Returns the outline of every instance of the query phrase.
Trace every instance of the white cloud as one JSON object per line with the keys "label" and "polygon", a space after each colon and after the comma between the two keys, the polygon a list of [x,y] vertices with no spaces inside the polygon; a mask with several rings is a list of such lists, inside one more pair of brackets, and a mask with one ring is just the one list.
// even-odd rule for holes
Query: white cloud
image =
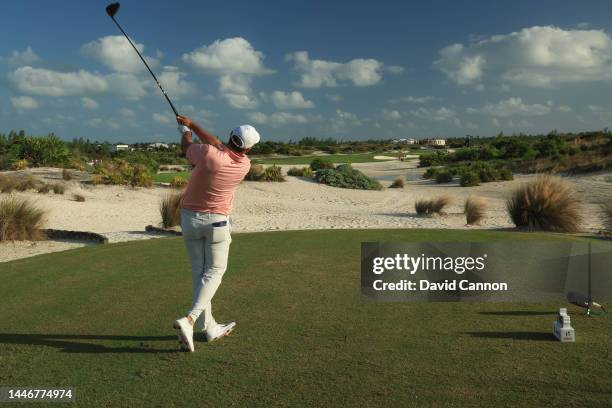
{"label": "white cloud", "polygon": [[82,106],[87,109],[91,110],[95,110],[98,109],[99,105],[94,99],[87,97],[82,97],[81,100]]}
{"label": "white cloud", "polygon": [[562,83],[572,83],[612,79],[612,38],[602,30],[585,30],[577,29],[565,30],[552,26],[534,26],[504,35],[497,35],[465,44],[454,44],[441,49],[439,59],[433,64],[458,85],[473,85],[483,87],[482,81],[489,80],[496,82],[505,81],[512,84],[536,87],[547,87]]}
{"label": "white cloud", "polygon": [[452,118],[456,116],[456,112],[450,108],[442,107],[438,109],[429,109],[422,107],[414,111],[410,112],[415,116],[425,120],[444,121]]}
{"label": "white cloud", "polygon": [[245,38],[238,37],[221,40],[217,40],[210,45],[205,45],[193,51],[182,56],[183,61],[189,63],[195,67],[203,70],[220,74],[240,74],[259,75],[272,72],[264,67],[264,55],[260,51],[256,51],[253,47]]}
{"label": "white cloud", "polygon": [[321,60],[311,60],[307,51],[298,51],[286,55],[286,60],[294,62],[295,68],[301,75],[299,85],[307,88],[334,87],[343,82],[349,82],[356,86],[362,87],[374,85],[378,83],[382,80],[382,72],[384,68],[393,73],[398,73],[400,67],[385,67],[383,63],[374,59],[354,59],[345,63]]}
{"label": "white cloud", "polygon": [[148,89],[154,85],[150,78],[140,76],[140,77],[133,74],[117,72],[104,77],[107,81],[109,90],[117,94],[121,95],[130,100],[138,100],[147,95]]}
{"label": "white cloud", "polygon": [[221,40],[217,40],[210,45],[205,45],[189,53],[185,53],[182,57],[183,61],[202,71],[219,75],[219,92],[228,102],[231,106],[241,109],[248,109],[255,108],[258,103],[256,97],[252,96],[251,82],[253,76],[268,74],[274,72],[265,67],[264,62],[265,57],[263,53],[256,50],[246,39],[238,37]]}
{"label": "white cloud", "polygon": [[8,74],[9,83],[16,89],[21,92],[33,95],[56,96],[60,96],[81,95],[92,92],[102,92],[107,91],[109,87],[105,78],[99,75],[90,73],[84,70],[72,72],[62,72],[39,68],[33,68],[29,66],[19,68]]}
{"label": "white cloud", "polygon": [[566,105],[560,105],[558,108],[559,111],[564,112],[571,112],[573,110],[570,106]]}
{"label": "white cloud", "polygon": [[252,112],[247,115],[248,119],[254,123],[259,124],[266,124],[271,126],[276,127],[289,124],[300,124],[305,123],[308,121],[305,115],[301,114],[292,113],[286,112],[277,112],[267,115],[261,112]]}
{"label": "white cloud", "polygon": [[175,119],[172,115],[164,113],[158,113],[156,112],[152,114],[152,119],[157,122],[161,124],[166,124],[171,123],[171,121]]}
{"label": "white cloud", "polygon": [[328,94],[326,95],[329,100],[333,102],[339,102],[344,100],[344,99],[341,95],[333,94]]}
{"label": "white cloud", "polygon": [[548,114],[551,110],[550,106],[539,104],[527,104],[519,97],[512,97],[494,104],[488,104],[479,109],[469,108],[468,113],[480,113],[498,117],[508,117],[517,115],[524,116],[540,116]]}
{"label": "white cloud", "polygon": [[441,98],[430,96],[403,96],[405,97],[401,97],[389,100],[389,103],[406,103],[423,104],[438,100]]}
{"label": "white cloud", "polygon": [[9,64],[14,65],[32,65],[40,61],[41,59],[32,49],[29,45],[25,50],[21,52],[14,50],[10,56],[6,58]]}
{"label": "white cloud", "polygon": [[135,116],[135,112],[131,109],[127,108],[122,108],[120,111],[123,116],[127,118],[132,118]]}
{"label": "white cloud", "polygon": [[334,116],[330,119],[330,123],[331,129],[335,132],[341,132],[346,131],[348,127],[360,126],[362,123],[357,116],[353,113],[337,109]]}
{"label": "white cloud", "polygon": [[91,127],[97,128],[102,126],[104,122],[101,118],[91,118],[93,119],[89,119],[86,123]]}
{"label": "white cloud", "polygon": [[[113,71],[136,74],[137,73],[145,72],[146,68],[125,37],[117,35],[118,36],[105,36],[82,46],[81,50],[85,54],[93,57]],[[144,55],[144,45],[139,43],[133,43],[150,66],[155,67],[160,61],[156,58]]]}
{"label": "white cloud", "polygon": [[279,109],[309,109],[314,107],[314,103],[310,100],[306,100],[302,94],[298,91],[286,92],[278,91],[274,91],[270,96],[273,104]]}
{"label": "white cloud", "polygon": [[29,96],[18,96],[16,97],[11,97],[11,102],[13,106],[17,109],[24,110],[29,110],[38,108],[38,102],[33,98]]}
{"label": "white cloud", "polygon": [[382,109],[382,113],[385,118],[390,119],[400,119],[401,117],[401,115],[398,110],[394,110]]}
{"label": "white cloud", "polygon": [[186,75],[185,73],[171,67],[164,67],[164,69],[158,76],[159,81],[164,89],[172,98],[177,99],[183,96],[191,94],[197,89],[194,84],[185,80],[184,79]]}

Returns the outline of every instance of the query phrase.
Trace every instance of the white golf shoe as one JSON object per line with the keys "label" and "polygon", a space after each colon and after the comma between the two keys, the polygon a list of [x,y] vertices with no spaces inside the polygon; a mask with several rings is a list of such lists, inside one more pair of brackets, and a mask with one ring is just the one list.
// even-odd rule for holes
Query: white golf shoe
{"label": "white golf shoe", "polygon": [[204,331],[206,337],[207,343],[221,338],[227,336],[232,333],[236,325],[236,322],[232,322],[227,324],[218,324],[212,329]]}
{"label": "white golf shoe", "polygon": [[181,348],[194,352],[193,330],[193,326],[191,325],[186,317],[175,320],[172,327],[177,330],[179,341]]}

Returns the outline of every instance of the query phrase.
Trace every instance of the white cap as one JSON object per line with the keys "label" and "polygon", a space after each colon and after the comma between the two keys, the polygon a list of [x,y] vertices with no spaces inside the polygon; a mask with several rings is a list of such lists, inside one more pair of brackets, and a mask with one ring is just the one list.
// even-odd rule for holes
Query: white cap
{"label": "white cap", "polygon": [[256,129],[252,125],[245,124],[236,128],[230,132],[230,139],[232,139],[237,146],[243,149],[247,149],[252,147],[260,141],[260,136]]}

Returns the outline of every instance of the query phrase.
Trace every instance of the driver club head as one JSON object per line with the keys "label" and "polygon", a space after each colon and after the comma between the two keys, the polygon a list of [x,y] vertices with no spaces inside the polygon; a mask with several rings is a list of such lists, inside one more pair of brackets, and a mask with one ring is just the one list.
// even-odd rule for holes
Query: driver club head
{"label": "driver club head", "polygon": [[112,18],[114,18],[115,15],[118,11],[120,7],[120,3],[118,2],[117,2],[109,4],[106,8],[106,11],[108,15]]}

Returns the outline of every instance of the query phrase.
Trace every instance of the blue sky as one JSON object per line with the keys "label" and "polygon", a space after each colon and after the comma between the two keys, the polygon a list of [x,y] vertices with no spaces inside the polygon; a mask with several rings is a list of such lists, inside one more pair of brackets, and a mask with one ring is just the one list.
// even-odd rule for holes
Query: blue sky
{"label": "blue sky", "polygon": [[[246,122],[258,127],[264,139],[283,140],[312,136],[348,139],[480,135],[517,132],[576,131],[612,127],[612,105],[608,96],[612,88],[612,6],[609,2],[541,1],[536,2],[446,1],[411,2],[395,1],[329,1],[278,2],[124,1],[117,18],[149,60],[180,112],[192,117],[224,139],[231,128]],[[25,1],[4,4],[3,34],[0,44],[0,131],[22,128],[35,135],[53,132],[68,140],[74,137],[126,142],[175,140],[177,136],[170,109],[147,72],[104,11],[107,1]]]}

